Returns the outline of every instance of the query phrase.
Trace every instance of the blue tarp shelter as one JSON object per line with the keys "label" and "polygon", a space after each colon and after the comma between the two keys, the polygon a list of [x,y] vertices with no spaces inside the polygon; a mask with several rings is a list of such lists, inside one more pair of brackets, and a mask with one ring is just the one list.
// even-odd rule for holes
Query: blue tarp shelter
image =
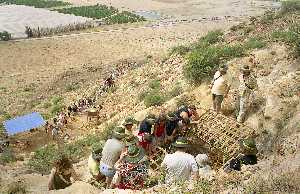
{"label": "blue tarp shelter", "polygon": [[33,113],[18,117],[8,120],[3,122],[5,128],[8,134],[9,135],[13,135],[17,133],[22,132],[35,128],[42,126],[46,123],[45,122],[43,118],[39,113],[35,112],[33,112]]}

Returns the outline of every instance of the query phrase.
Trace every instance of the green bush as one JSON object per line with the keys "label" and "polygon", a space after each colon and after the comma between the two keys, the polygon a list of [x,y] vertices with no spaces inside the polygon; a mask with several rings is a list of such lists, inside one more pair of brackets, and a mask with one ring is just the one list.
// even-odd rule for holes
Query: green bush
{"label": "green bush", "polygon": [[61,1],[49,0],[0,0],[0,5],[1,3],[12,4],[21,5],[32,6],[38,8],[47,8],[63,6],[70,5],[70,3],[65,2]]}
{"label": "green bush", "polygon": [[53,166],[53,162],[57,159],[58,159],[60,154],[58,149],[57,148],[54,144],[52,144],[44,147],[40,148],[35,151],[34,155],[28,162],[28,166],[32,169],[43,174],[49,174]]}
{"label": "green bush", "polygon": [[1,32],[0,33],[0,40],[5,41],[7,41],[11,39],[11,34],[9,32],[5,31]]}
{"label": "green bush", "polygon": [[253,38],[249,39],[245,44],[245,46],[248,50],[249,49],[264,48],[266,45],[267,44],[263,41],[257,38]]}
{"label": "green bush", "polygon": [[50,112],[53,116],[62,111],[64,107],[64,105],[60,104],[56,104],[52,105]]}
{"label": "green bush", "polygon": [[165,97],[161,95],[161,93],[159,91],[155,90],[151,92],[145,97],[144,101],[145,105],[147,108],[153,106],[158,106],[162,105],[165,101]]}
{"label": "green bush", "polygon": [[173,47],[170,52],[170,54],[178,54],[182,56],[183,56],[189,52],[190,50],[190,48],[186,46],[181,45],[179,46]]}
{"label": "green bush", "polygon": [[244,56],[246,49],[245,51],[245,46],[238,44],[236,45],[230,46],[226,45],[221,47],[219,47],[219,56],[222,60],[223,59],[229,60],[237,57],[241,57]]}
{"label": "green bush", "polygon": [[63,98],[59,96],[54,96],[51,101],[52,101],[52,104],[56,105],[63,102]]}
{"label": "green bush", "polygon": [[216,31],[212,31],[208,32],[206,36],[202,37],[201,37],[199,41],[201,42],[205,42],[209,44],[210,45],[215,44],[223,40],[223,32],[220,30],[214,30]]}
{"label": "green bush", "polygon": [[292,12],[300,11],[300,1],[298,0],[286,0],[281,2],[282,6],[281,7],[280,12],[283,14],[287,13]]}
{"label": "green bush", "polygon": [[199,83],[204,79],[211,75],[213,71],[218,65],[220,62],[219,49],[216,47],[209,47],[205,49],[197,49],[191,52],[188,56],[188,61],[187,65],[184,66],[184,76],[189,80],[196,83]]}

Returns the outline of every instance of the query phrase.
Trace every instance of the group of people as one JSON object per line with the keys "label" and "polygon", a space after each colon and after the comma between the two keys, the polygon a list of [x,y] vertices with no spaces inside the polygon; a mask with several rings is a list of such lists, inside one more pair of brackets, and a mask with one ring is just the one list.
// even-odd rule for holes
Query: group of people
{"label": "group of people", "polygon": [[[238,92],[239,90],[237,105],[238,103],[237,110],[238,108],[237,121],[241,123],[245,121],[249,108],[251,101],[251,96],[257,88],[257,81],[255,77],[251,72],[249,65],[244,65],[241,69],[240,74],[238,78],[240,82]],[[213,79],[211,83],[211,89],[213,105],[213,109],[217,112],[221,112],[222,102],[227,96],[231,86],[231,82],[227,75],[228,66],[222,65],[219,69],[215,74]],[[250,58],[253,63],[257,63],[255,59]]]}
{"label": "group of people", "polygon": [[[179,107],[176,111],[167,113],[163,111],[159,115],[149,114],[140,123],[131,117],[126,118],[122,125],[117,127],[113,131],[112,136],[105,142],[104,146],[93,149],[88,161],[88,167],[90,173],[96,181],[105,181],[107,188],[113,188],[139,190],[143,188],[149,173],[149,169],[150,161],[156,153],[157,147],[163,147],[172,153],[165,155],[161,165],[161,170],[166,173],[165,179],[165,183],[169,185],[178,183],[180,181],[187,181],[196,179],[200,177],[210,179],[213,175],[213,171],[210,165],[209,157],[205,153],[199,154],[196,157],[188,153],[190,145],[186,137],[190,130],[191,124],[200,118],[194,105]],[[251,94],[257,87],[256,79],[251,73],[249,66],[245,65],[241,70],[239,78],[240,83],[239,92],[239,111],[237,118],[237,122],[244,122]],[[224,167],[225,172],[233,170],[241,170],[241,165],[251,165],[257,163],[257,149],[254,139],[245,139],[240,141],[240,154],[226,163]],[[75,180],[78,178],[69,160],[63,157],[55,163],[55,166],[52,170],[49,182],[49,189],[65,188],[70,185],[70,177],[73,176]],[[227,70],[227,66],[221,66],[215,74],[211,84],[211,88],[213,103],[213,109],[217,112],[221,111],[223,99],[226,97],[230,89],[230,82],[226,76]],[[109,79],[107,84],[111,84]]]}

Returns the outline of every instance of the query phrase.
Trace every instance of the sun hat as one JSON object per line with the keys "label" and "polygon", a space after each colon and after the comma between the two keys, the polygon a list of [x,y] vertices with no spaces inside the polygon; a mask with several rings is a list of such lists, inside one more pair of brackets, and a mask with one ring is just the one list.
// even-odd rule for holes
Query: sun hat
{"label": "sun hat", "polygon": [[244,65],[241,69],[241,72],[244,74],[250,74],[251,71],[249,66],[248,65]]}
{"label": "sun hat", "polygon": [[135,136],[131,134],[132,135],[127,135],[124,140],[125,145],[128,146],[137,144],[139,142],[138,137]]}
{"label": "sun hat", "polygon": [[144,158],[145,154],[144,150],[142,148],[138,147],[135,145],[130,145],[128,148],[128,156],[127,154],[124,158],[124,161],[126,161],[130,163],[138,163]]}
{"label": "sun hat", "polygon": [[130,125],[132,125],[138,122],[132,117],[128,117],[128,119],[127,117],[123,123],[123,126]]}
{"label": "sun hat", "polygon": [[114,135],[112,136],[118,139],[121,139],[125,137],[126,136],[125,132],[125,128],[118,126],[120,127],[116,127],[112,135]]}
{"label": "sun hat", "polygon": [[178,120],[178,118],[175,112],[169,112],[167,115],[167,119],[171,121],[175,121],[177,118]]}
{"label": "sun hat", "polygon": [[178,137],[178,138],[172,145],[175,147],[182,148],[189,147],[189,144],[186,138],[184,137]]}
{"label": "sun hat", "polygon": [[247,155],[253,155],[257,154],[258,151],[256,145],[255,140],[252,138],[247,138],[249,139],[244,139],[240,141],[240,146],[242,150],[243,153]]}
{"label": "sun hat", "polygon": [[[154,114],[150,114],[146,116],[146,119],[149,121],[153,124],[155,121],[156,120],[156,116]],[[153,123],[152,122],[153,122]]]}

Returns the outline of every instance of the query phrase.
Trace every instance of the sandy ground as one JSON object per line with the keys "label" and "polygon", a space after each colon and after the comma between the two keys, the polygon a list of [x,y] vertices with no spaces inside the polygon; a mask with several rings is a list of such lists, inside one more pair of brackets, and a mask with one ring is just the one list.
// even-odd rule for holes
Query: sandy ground
{"label": "sandy ground", "polygon": [[19,5],[7,5],[3,6],[0,6],[0,31],[7,31],[12,33],[13,38],[23,38],[27,37],[25,33],[25,25],[34,28],[41,27],[43,28],[48,27],[53,28],[51,27],[56,27],[62,25],[62,26],[74,23],[83,23],[92,19],[66,14],[64,14],[53,11],[25,6]]}

